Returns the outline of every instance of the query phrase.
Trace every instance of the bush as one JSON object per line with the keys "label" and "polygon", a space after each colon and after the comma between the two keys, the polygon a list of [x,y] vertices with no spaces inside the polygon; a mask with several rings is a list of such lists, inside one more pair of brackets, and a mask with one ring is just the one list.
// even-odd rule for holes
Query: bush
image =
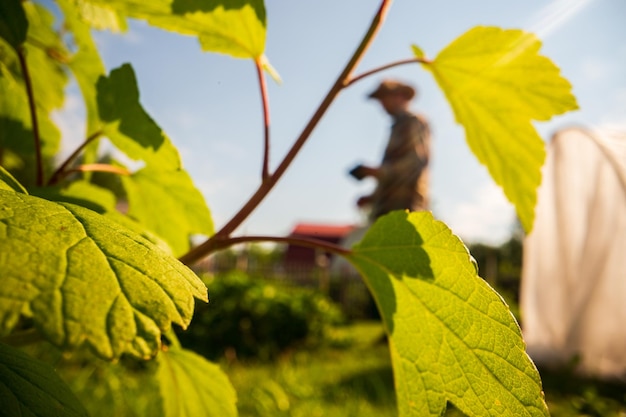
{"label": "bush", "polygon": [[196,307],[196,311],[193,322],[187,331],[179,332],[180,341],[186,347],[190,348],[210,359],[216,359],[227,353],[234,353],[238,357],[270,359],[289,348],[306,342],[315,343],[324,339],[326,327],[343,322],[343,316],[340,309],[325,296],[312,290],[280,287],[260,280],[254,280],[242,272],[233,271],[225,274],[206,278],[210,299],[209,304],[199,303]]}

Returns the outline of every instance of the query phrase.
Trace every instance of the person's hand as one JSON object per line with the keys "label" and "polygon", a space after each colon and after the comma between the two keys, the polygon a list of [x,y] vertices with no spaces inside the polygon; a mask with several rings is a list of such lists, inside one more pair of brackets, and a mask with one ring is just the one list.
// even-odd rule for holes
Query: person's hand
{"label": "person's hand", "polygon": [[362,208],[363,207],[371,204],[371,200],[372,200],[371,196],[363,196],[359,197],[356,203],[358,207]]}
{"label": "person's hand", "polygon": [[349,173],[355,178],[360,180],[366,177],[378,177],[380,169],[362,165],[358,165],[352,169]]}

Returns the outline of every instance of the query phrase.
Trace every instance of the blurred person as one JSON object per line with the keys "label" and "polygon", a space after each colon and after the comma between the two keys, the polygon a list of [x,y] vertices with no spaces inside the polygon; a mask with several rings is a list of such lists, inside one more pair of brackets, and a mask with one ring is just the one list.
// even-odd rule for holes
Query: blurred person
{"label": "blurred person", "polygon": [[[394,210],[408,210],[412,211],[427,210],[429,206],[428,191],[428,166],[430,155],[430,128],[425,118],[411,111],[409,107],[416,94],[415,88],[409,85],[393,79],[385,79],[367,98],[377,100],[382,107],[392,118],[391,132],[380,165],[376,167],[357,165],[349,173],[358,180],[371,176],[378,181],[373,193],[358,198],[357,206],[364,209],[369,208],[368,224],[354,229],[341,243],[342,247],[350,248],[362,239],[369,227],[377,218]],[[338,275],[357,274],[345,259],[336,256],[331,264],[332,273]]]}
{"label": "blurred person", "polygon": [[388,79],[382,81],[376,90],[367,96],[371,99],[375,99],[391,117],[393,122],[390,134],[382,160],[378,167],[359,165],[351,170],[350,174],[359,180],[369,176],[377,179],[377,185],[373,193],[359,198],[356,204],[362,208],[370,207],[369,220],[372,222],[382,215],[394,210],[407,210],[415,211],[428,209],[428,167],[430,152],[430,129],[428,123],[424,117],[410,111],[409,107],[416,94],[415,88],[396,80]]}

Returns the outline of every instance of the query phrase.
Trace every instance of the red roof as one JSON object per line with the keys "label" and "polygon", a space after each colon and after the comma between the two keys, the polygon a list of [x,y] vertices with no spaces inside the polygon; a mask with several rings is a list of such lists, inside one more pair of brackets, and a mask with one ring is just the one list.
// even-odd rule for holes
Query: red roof
{"label": "red roof", "polygon": [[302,235],[320,237],[333,237],[342,238],[352,231],[356,227],[353,225],[332,225],[322,224],[304,223],[300,223],[295,226],[291,232],[291,235]]}

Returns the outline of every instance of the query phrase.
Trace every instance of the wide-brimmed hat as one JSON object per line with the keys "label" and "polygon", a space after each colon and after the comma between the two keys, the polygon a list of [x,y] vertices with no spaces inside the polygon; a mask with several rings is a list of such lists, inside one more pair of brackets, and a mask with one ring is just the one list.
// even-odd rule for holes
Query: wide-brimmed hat
{"label": "wide-brimmed hat", "polygon": [[368,95],[368,98],[379,99],[384,96],[390,94],[399,94],[403,96],[408,100],[410,100],[415,96],[416,92],[415,88],[409,85],[396,80],[390,79],[386,79],[381,82],[377,89],[372,92]]}

